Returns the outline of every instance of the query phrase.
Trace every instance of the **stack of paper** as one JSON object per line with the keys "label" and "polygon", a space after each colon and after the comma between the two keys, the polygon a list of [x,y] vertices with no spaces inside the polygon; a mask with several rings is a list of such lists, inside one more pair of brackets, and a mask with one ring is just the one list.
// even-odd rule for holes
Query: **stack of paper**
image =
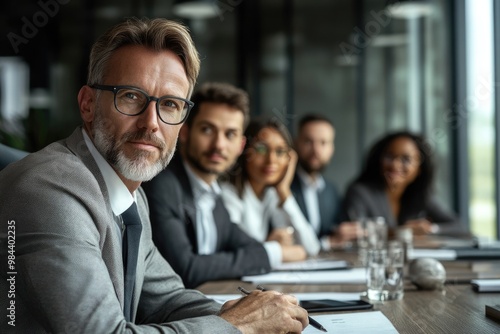
{"label": "stack of paper", "polygon": [[470,281],[475,291],[480,292],[500,292],[500,279],[475,279]]}

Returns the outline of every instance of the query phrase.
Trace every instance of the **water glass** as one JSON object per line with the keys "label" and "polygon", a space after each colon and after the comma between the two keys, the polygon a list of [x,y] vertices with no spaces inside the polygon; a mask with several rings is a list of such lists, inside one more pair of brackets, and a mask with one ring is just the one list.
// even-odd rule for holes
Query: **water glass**
{"label": "water glass", "polygon": [[408,255],[413,249],[413,232],[412,228],[408,227],[399,227],[396,231],[396,239],[402,243],[404,254],[404,261],[408,263]]}
{"label": "water glass", "polygon": [[387,260],[387,250],[374,248],[367,251],[367,297],[371,300],[385,300],[384,290],[385,278],[385,267]]}
{"label": "water glass", "polygon": [[399,241],[390,241],[387,247],[387,256],[385,268],[385,282],[384,291],[387,293],[386,300],[393,300],[402,299],[404,294],[404,280],[403,282],[404,271],[405,253],[403,244]]}
{"label": "water glass", "polygon": [[360,221],[360,227],[361,225],[360,231],[358,234],[357,243],[359,260],[363,266],[367,266],[367,258],[368,250],[375,248],[385,248],[387,241],[388,229],[384,217],[375,217],[373,218],[366,218]]}
{"label": "water glass", "polygon": [[368,250],[367,277],[367,297],[371,300],[375,300],[380,301],[402,299],[404,295],[403,285],[404,251],[401,242],[397,241],[391,241],[386,248],[375,248]]}

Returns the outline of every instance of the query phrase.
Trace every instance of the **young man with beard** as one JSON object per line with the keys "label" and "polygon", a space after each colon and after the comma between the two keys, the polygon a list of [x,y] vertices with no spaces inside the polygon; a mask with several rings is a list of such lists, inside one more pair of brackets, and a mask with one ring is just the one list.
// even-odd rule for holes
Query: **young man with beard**
{"label": "young man with beard", "polygon": [[322,115],[308,114],[299,121],[297,135],[295,141],[295,148],[298,155],[298,166],[291,187],[292,192],[305,216],[315,229],[317,236],[321,239],[322,249],[327,250],[341,245],[357,238],[358,224],[354,222],[343,222],[339,224],[341,199],[335,185],[330,181],[323,177],[322,172],[330,161],[334,153],[335,130],[331,121]]}
{"label": "young man with beard", "polygon": [[193,288],[207,281],[236,278],[247,275],[268,273],[275,266],[286,260],[294,246],[282,246],[276,241],[261,243],[252,238],[231,222],[229,214],[223,203],[218,182],[218,177],[228,171],[242,152],[245,144],[244,130],[249,120],[248,96],[244,91],[226,83],[205,83],[194,93],[192,99],[195,105],[180,132],[179,138],[180,142],[179,154],[172,161],[169,167],[151,181],[143,184],[150,206],[154,242],[162,254],[181,277],[187,287]]}
{"label": "young man with beard", "polygon": [[[3,316],[0,332],[41,333],[126,333],[211,333],[300,332],[307,324],[307,312],[298,306],[295,298],[271,292],[254,292],[248,297],[226,303],[222,308],[196,291],[186,289],[179,278],[159,253],[152,242],[147,200],[140,186],[142,181],[151,179],[169,163],[174,151],[179,130],[192,104],[188,101],[199,71],[199,58],[186,28],[178,23],[162,19],[142,20],[131,19],[114,27],[97,40],[91,51],[88,80],[78,93],[78,103],[83,123],[70,136],[10,165],[0,173],[0,219],[3,223],[0,233],[2,278],[15,282],[15,296],[9,293],[9,301],[2,297],[0,306],[4,311],[10,307],[10,318]],[[7,284],[3,284],[0,293],[8,296]],[[262,314],[274,314],[263,319]]]}

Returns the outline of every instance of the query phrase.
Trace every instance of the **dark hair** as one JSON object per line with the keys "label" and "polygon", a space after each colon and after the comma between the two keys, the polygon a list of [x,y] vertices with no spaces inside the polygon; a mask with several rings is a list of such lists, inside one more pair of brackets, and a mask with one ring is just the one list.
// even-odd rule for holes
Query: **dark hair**
{"label": "dark hair", "polygon": [[297,135],[299,134],[303,127],[309,123],[314,122],[323,122],[328,123],[334,129],[334,125],[332,121],[328,118],[322,115],[314,113],[308,113],[300,119],[298,125],[297,130]]}
{"label": "dark hair", "polygon": [[244,134],[246,138],[245,147],[242,154],[238,158],[236,163],[228,173],[229,182],[234,185],[240,197],[242,196],[245,182],[248,180],[248,172],[246,168],[246,152],[249,147],[254,144],[256,136],[264,129],[269,128],[276,130],[283,138],[290,149],[292,146],[292,138],[286,126],[279,120],[275,117],[259,116],[251,120]]}
{"label": "dark hair", "polygon": [[200,105],[205,102],[219,103],[226,104],[235,109],[242,111],[244,116],[244,128],[246,127],[249,121],[249,99],[248,95],[245,91],[234,86],[228,83],[214,82],[208,82],[201,85],[193,94],[191,98],[192,102],[194,102],[194,106],[191,111],[186,121],[186,125],[190,126],[200,109]]}
{"label": "dark hair", "polygon": [[415,205],[414,203],[420,202],[423,206],[427,202],[432,192],[432,185],[434,174],[434,169],[433,154],[430,146],[426,140],[421,136],[407,131],[399,131],[386,135],[375,143],[370,150],[365,160],[362,172],[355,182],[369,183],[381,189],[385,189],[387,180],[383,177],[381,159],[391,142],[399,138],[407,138],[413,141],[417,147],[420,153],[420,172],[414,181],[407,186],[401,200],[402,204]]}

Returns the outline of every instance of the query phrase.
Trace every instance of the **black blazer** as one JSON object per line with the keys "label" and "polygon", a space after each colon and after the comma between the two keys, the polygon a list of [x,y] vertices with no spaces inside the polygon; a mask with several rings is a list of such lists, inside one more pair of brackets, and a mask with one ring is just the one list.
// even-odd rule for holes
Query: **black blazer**
{"label": "black blazer", "polygon": [[[338,191],[333,183],[325,178],[325,187],[320,192],[318,197],[321,225],[318,237],[331,234],[339,223],[340,203],[340,199]],[[303,193],[303,185],[300,178],[296,172],[291,185],[291,190],[300,208],[309,222],[309,214],[307,210]]]}
{"label": "black blazer", "polygon": [[236,225],[231,222],[227,209],[223,206],[221,198],[214,213],[214,218],[217,228],[217,240],[216,253],[209,255],[199,255],[196,234],[196,212],[192,188],[180,155],[176,155],[167,168],[152,180],[141,185],[146,193],[150,208],[150,215],[154,242],[161,253],[174,269],[181,277],[186,287],[193,288],[207,281],[239,278],[245,275],[264,274],[271,270],[267,252],[262,244],[249,236]]}

